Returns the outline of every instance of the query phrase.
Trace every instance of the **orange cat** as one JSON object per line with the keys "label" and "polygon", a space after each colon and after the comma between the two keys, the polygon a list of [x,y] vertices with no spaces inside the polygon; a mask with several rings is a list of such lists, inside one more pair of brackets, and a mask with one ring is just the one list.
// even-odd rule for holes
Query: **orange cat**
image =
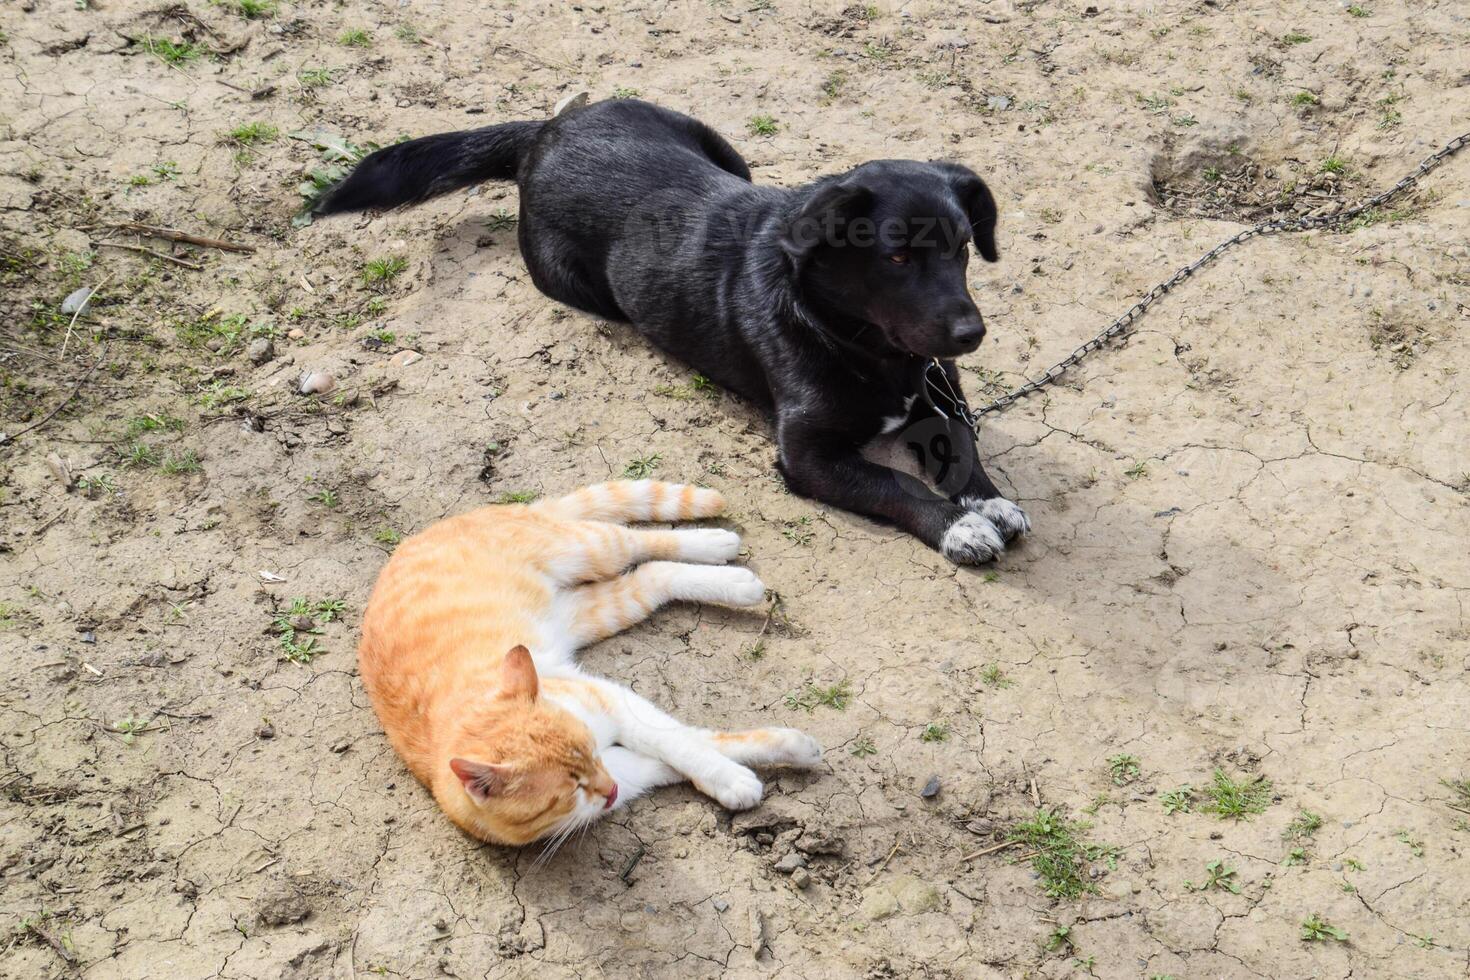
{"label": "orange cat", "polygon": [[442,521],[400,544],[380,575],[366,610],[360,654],[361,678],[392,744],[458,827],[485,841],[517,845],[551,835],[556,840],[653,788],[686,779],[730,810],[756,806],[763,786],[747,764],[812,765],[821,760],[816,741],[790,728],[721,733],[686,726],[622,685],[584,674],[573,660],[576,649],[635,624],[667,601],[679,599],[749,607],[764,601],[764,586],[747,568],[713,566],[737,556],[739,537],[722,529],[630,529],[613,522],[711,517],[724,507],[723,497],[714,490],[649,481],[605,483],[537,504],[493,506]]}

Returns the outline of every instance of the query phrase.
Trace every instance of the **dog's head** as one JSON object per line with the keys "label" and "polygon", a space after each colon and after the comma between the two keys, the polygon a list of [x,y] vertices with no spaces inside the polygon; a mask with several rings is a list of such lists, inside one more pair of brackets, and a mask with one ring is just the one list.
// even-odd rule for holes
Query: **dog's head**
{"label": "dog's head", "polygon": [[875,328],[881,337],[859,336],[859,344],[920,356],[948,358],[975,350],[985,334],[984,322],[966,287],[966,270],[972,245],[990,263],[998,259],[994,235],[998,209],[985,183],[969,169],[956,164],[884,160],[867,163],[842,176],[822,182],[785,228],[780,244],[790,260],[803,297],[819,317]]}

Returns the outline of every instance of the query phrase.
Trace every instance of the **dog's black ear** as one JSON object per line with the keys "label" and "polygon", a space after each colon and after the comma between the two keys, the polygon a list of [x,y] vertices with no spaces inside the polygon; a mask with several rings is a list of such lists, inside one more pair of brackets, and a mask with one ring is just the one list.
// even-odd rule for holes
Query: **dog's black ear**
{"label": "dog's black ear", "polygon": [[986,184],[968,168],[956,165],[948,165],[950,180],[960,204],[964,208],[972,227],[972,234],[977,248],[983,258],[990,262],[998,261],[998,252],[995,242],[995,229],[998,215],[996,203]]}
{"label": "dog's black ear", "polygon": [[788,220],[780,235],[780,245],[798,268],[815,248],[823,243],[836,244],[845,233],[845,222],[863,213],[870,205],[873,195],[871,189],[853,180],[837,180],[820,186],[805,203],[799,211]]}

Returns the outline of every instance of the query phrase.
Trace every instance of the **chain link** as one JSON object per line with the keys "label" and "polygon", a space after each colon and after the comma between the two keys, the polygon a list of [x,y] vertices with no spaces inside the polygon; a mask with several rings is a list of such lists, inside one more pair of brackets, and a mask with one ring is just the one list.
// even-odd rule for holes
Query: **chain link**
{"label": "chain link", "polygon": [[1409,189],[1446,159],[1470,143],[1470,132],[1458,137],[1422,161],[1415,170],[1387,190],[1356,206],[1330,214],[1264,221],[1248,228],[1217,245],[1194,262],[1179,269],[1167,280],[1153,287],[1137,302],[1096,336],[1079,346],[1043,374],[975,411],[976,416],[997,412],[1054,383],[1068,370],[1090,354],[1126,332],[1155,301],[1168,293],[1195,273],[1234,247],[1254,237],[1290,232],[1299,232],[1342,224],[1375,209]]}

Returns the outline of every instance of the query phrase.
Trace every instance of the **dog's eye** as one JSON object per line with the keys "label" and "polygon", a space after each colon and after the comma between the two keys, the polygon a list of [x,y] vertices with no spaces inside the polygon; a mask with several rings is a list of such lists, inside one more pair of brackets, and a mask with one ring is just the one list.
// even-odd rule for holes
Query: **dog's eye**
{"label": "dog's eye", "polygon": [[909,253],[905,252],[896,252],[889,257],[890,262],[897,265],[905,265],[909,263],[910,259]]}

